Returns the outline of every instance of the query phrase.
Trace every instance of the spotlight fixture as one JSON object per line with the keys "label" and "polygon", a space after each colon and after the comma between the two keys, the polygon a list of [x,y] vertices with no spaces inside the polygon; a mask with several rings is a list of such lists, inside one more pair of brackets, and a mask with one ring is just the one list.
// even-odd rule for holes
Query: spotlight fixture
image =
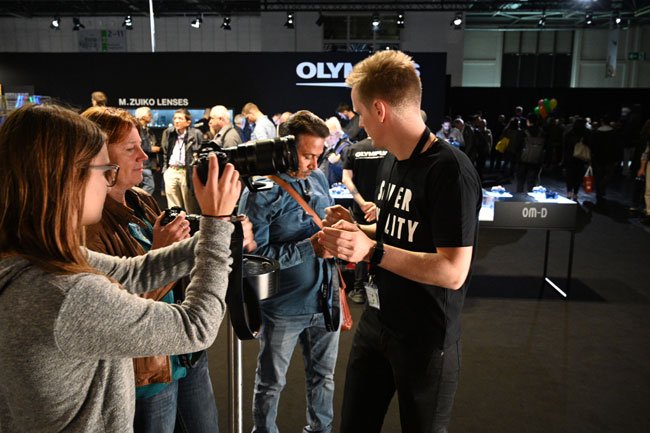
{"label": "spotlight fixture", "polygon": [[405,21],[404,19],[404,15],[402,12],[398,12],[397,14],[396,23],[397,27],[400,28],[404,28]]}
{"label": "spotlight fixture", "polygon": [[593,23],[593,15],[591,10],[590,9],[586,11],[585,16],[585,25],[587,26],[591,26]]}
{"label": "spotlight fixture", "polygon": [[462,12],[457,12],[455,15],[454,19],[451,21],[451,25],[453,26],[455,30],[461,29],[463,22],[463,16]]}
{"label": "spotlight fixture", "polygon": [[287,12],[287,17],[286,21],[284,25],[287,29],[294,29],[294,13],[292,12]]}
{"label": "spotlight fixture", "polygon": [[323,17],[320,11],[318,17],[318,18],[315,23],[318,27],[322,26],[323,22]]}
{"label": "spotlight fixture", "polygon": [[132,19],[130,15],[127,15],[124,19],[122,26],[126,28],[128,30],[133,30],[133,24]]}
{"label": "spotlight fixture", "polygon": [[194,28],[199,29],[203,21],[201,16],[200,15],[196,15],[198,16],[193,20],[192,20],[190,25]]}
{"label": "spotlight fixture", "polygon": [[58,17],[53,18],[50,25],[50,29],[56,30],[60,30],[60,18]]}
{"label": "spotlight fixture", "polygon": [[372,25],[372,30],[374,31],[378,31],[381,23],[381,21],[378,14],[374,13],[376,14],[373,14],[371,25]]}
{"label": "spotlight fixture", "polygon": [[618,10],[617,10],[613,12],[612,19],[614,27],[620,27],[622,23],[622,19]]}
{"label": "spotlight fixture", "polygon": [[229,15],[225,15],[223,19],[223,22],[220,27],[225,30],[231,30],[231,18]]}
{"label": "spotlight fixture", "polygon": [[544,28],[546,25],[546,18],[545,11],[541,16],[538,22],[537,27],[540,28]]}
{"label": "spotlight fixture", "polygon": [[79,31],[80,29],[84,29],[85,27],[80,21],[80,19],[76,17],[74,17],[73,20],[73,31]]}

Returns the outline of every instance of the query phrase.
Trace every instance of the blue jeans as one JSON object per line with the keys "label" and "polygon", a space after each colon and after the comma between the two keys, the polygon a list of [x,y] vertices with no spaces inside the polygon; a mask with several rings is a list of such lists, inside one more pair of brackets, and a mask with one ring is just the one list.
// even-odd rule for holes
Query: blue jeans
{"label": "blue jeans", "polygon": [[134,422],[134,433],[218,433],[218,414],[208,368],[207,352],[204,352],[194,368],[188,368],[186,377],[173,382],[153,397],[136,400],[136,408]]}
{"label": "blue jeans", "polygon": [[331,432],[333,415],[334,373],[338,350],[339,332],[327,332],[322,313],[292,316],[278,316],[264,312],[264,330],[260,339],[260,348],[256,373],[253,406],[254,433],[278,433],[276,422],[278,405],[281,392],[286,383],[286,374],[297,340],[301,344],[305,368],[307,399],[307,425],[302,432]]}

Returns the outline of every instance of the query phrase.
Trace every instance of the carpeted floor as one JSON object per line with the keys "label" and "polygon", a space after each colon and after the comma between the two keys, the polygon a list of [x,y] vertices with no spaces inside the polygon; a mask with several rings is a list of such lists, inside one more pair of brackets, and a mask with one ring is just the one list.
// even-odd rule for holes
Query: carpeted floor
{"label": "carpeted floor", "polygon": [[[456,397],[450,432],[608,433],[612,432],[647,433],[650,429],[650,229],[628,213],[628,182],[620,180],[608,193],[610,205],[606,213],[591,206],[592,196],[581,195],[582,206],[580,228],[576,235],[571,300],[565,301],[550,287],[541,285],[545,232],[532,230],[481,230],[472,283],[463,313],[463,361],[461,381]],[[281,432],[301,432],[305,418],[305,398],[303,364],[299,348],[294,354],[279,408],[278,426]],[[209,352],[212,378],[220,412],[221,432],[228,432],[227,353],[226,329],[223,325],[221,334]],[[258,342],[243,343],[243,431],[251,432],[251,401]],[[550,277],[561,287],[565,287],[569,234],[555,231],[551,238]],[[334,432],[338,431],[346,362],[354,331],[342,333],[336,373],[335,415]],[[383,433],[400,432],[398,408],[394,399],[386,418]],[[562,193],[564,189],[560,180],[544,177],[544,185]],[[351,304],[354,318],[358,319],[363,307]]]}

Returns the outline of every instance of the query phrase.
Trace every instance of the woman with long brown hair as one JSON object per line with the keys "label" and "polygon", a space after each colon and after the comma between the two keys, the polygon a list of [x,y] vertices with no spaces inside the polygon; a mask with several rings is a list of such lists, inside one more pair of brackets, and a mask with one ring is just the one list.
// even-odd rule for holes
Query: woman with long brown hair
{"label": "woman with long brown hair", "polygon": [[[110,164],[104,135],[96,125],[71,111],[59,107],[27,105],[13,112],[0,128],[0,330],[0,430],[5,431],[132,432],[135,395],[132,358],[165,354],[191,353],[208,347],[214,340],[223,317],[230,260],[229,242],[233,224],[207,215],[222,216],[232,212],[240,191],[238,174],[230,164],[219,179],[216,157],[211,155],[208,182],[203,186],[195,173],[196,194],[204,213],[197,236],[134,258],[118,258],[90,251],[82,247],[83,227],[100,221],[107,192],[116,183],[119,166]],[[173,305],[141,298],[131,293],[157,289],[191,272],[192,277],[185,302]]]}

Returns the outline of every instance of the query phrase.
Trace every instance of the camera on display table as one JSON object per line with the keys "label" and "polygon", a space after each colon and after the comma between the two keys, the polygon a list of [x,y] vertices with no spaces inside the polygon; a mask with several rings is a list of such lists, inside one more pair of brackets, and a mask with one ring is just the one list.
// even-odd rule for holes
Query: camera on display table
{"label": "camera on display table", "polygon": [[[164,210],[164,215],[161,221],[161,226],[165,226],[174,220],[180,213],[186,211],[182,207],[176,206],[172,207]],[[199,229],[200,216],[193,214],[186,214],[185,219],[189,222],[190,226],[190,234],[194,235]]]}
{"label": "camera on display table", "polygon": [[198,154],[193,163],[197,168],[199,178],[204,185],[207,181],[209,164],[209,153],[215,153],[217,157],[219,166],[219,175],[220,177],[227,163],[232,163],[238,171],[245,185],[252,191],[258,191],[269,188],[266,182],[254,182],[250,180],[252,176],[272,174],[298,170],[298,160],[294,136],[289,135],[272,139],[265,139],[239,145],[233,148],[221,149],[214,143],[214,147],[205,147]]}

